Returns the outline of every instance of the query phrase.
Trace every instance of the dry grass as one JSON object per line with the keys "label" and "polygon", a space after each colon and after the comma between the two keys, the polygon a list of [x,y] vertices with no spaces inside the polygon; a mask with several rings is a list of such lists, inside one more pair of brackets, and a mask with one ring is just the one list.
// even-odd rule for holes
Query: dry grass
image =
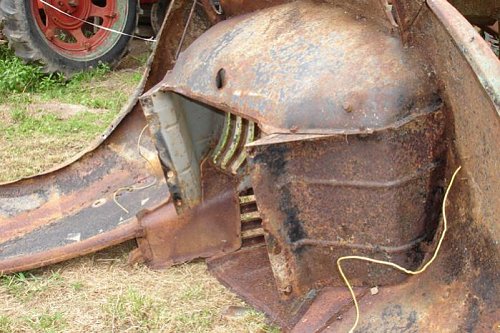
{"label": "dry grass", "polygon": [[230,306],[246,307],[244,303],[221,285],[207,273],[206,266],[203,262],[192,263],[161,271],[153,271],[141,265],[131,267],[126,264],[127,253],[133,245],[129,243],[96,254],[30,273],[2,277],[0,281],[0,332],[259,332],[277,332],[277,329],[266,325],[264,315],[248,308],[241,316],[223,316],[224,309]]}
{"label": "dry grass", "polygon": [[[230,332],[279,332],[276,328],[267,325],[264,315],[249,308],[235,295],[223,287],[209,274],[203,262],[192,263],[157,272],[140,265],[132,268],[126,264],[127,254],[134,244],[128,243],[123,245],[89,256],[39,270],[0,277],[0,333],[21,332]],[[0,106],[0,182],[36,174],[65,160],[87,145],[89,141],[105,127],[118,110],[112,109],[98,114],[90,112],[62,117],[49,109],[39,110],[32,105],[38,101],[49,102],[69,102],[66,100],[33,94],[29,96],[10,97],[8,102]],[[97,82],[82,82],[82,93],[94,98],[113,98],[118,86],[121,92],[132,91],[137,80],[137,72],[126,71],[110,73],[108,78]],[[223,315],[227,307],[236,307],[238,315]]]}

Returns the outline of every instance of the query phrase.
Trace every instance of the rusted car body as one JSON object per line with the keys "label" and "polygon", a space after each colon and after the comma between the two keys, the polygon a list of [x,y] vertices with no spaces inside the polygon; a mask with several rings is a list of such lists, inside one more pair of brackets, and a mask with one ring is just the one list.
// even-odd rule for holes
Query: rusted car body
{"label": "rusted car body", "polygon": [[[500,64],[495,55],[461,14],[444,0],[410,1],[322,1],[222,0],[216,9],[212,1],[172,1],[155,50],[138,91],[111,129],[71,163],[35,177],[0,186],[0,272],[7,273],[40,267],[135,238],[139,247],[130,254],[130,262],[143,262],[156,269],[198,258],[207,258],[208,268],[217,278],[285,330],[297,332],[348,332],[356,316],[352,301],[335,264],[340,256],[356,255],[389,261],[410,269],[420,268],[434,253],[442,227],[443,193],[455,168],[463,166],[446,206],[450,226],[436,261],[423,274],[410,277],[392,268],[359,261],[345,262],[344,269],[354,286],[363,313],[356,332],[486,332],[498,329],[500,314],[498,294],[499,267],[500,153]],[[380,287],[376,296],[368,292],[373,285]]]}

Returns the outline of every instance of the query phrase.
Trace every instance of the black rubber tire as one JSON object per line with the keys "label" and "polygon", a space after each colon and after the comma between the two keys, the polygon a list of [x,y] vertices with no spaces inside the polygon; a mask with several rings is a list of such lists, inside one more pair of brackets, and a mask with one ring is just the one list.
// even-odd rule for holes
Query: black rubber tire
{"label": "black rubber tire", "polygon": [[158,35],[166,15],[166,13],[170,4],[171,0],[159,0],[159,1],[153,4],[151,8],[151,13],[150,18],[151,26],[156,36],[157,35]]}
{"label": "black rubber tire", "polygon": [[[113,68],[127,51],[131,37],[114,33],[109,34],[104,47],[98,50],[94,55],[90,54],[86,57],[74,56],[69,55],[51,46],[39,28],[34,18],[31,13],[31,1],[27,0],[0,0],[0,18],[4,23],[3,33],[9,42],[9,46],[15,50],[16,55],[28,62],[38,62],[42,64],[45,72],[50,73],[55,72],[59,72],[69,76],[77,72],[83,71],[97,66],[101,63],[109,64]],[[128,7],[126,17],[122,20],[118,20],[116,23],[124,29],[114,29],[120,30],[130,35],[134,33],[137,23],[137,19],[138,7],[137,0],[116,0]]]}

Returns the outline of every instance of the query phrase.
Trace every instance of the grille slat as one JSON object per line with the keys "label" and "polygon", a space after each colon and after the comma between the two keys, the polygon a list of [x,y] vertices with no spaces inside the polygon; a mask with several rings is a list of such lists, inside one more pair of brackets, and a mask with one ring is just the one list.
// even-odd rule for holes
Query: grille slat
{"label": "grille slat", "polygon": [[219,167],[234,174],[244,173],[245,171],[247,153],[245,147],[248,144],[256,140],[258,131],[255,123],[241,117],[226,113],[222,130],[217,144],[212,152],[212,162]]}

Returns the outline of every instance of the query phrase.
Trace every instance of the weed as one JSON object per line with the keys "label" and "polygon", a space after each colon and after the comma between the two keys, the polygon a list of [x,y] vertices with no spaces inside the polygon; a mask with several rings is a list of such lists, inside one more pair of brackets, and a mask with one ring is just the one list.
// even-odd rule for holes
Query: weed
{"label": "weed", "polygon": [[21,122],[25,120],[26,120],[27,116],[26,111],[25,109],[13,108],[15,109],[12,109],[10,113],[11,113],[12,120],[16,122]]}
{"label": "weed", "polygon": [[82,282],[78,281],[71,283],[71,288],[75,291],[82,291],[84,286],[84,284]]}
{"label": "weed", "polygon": [[186,309],[185,313],[182,313],[175,318],[175,321],[180,324],[178,328],[192,332],[209,332],[214,320],[216,314],[211,311],[206,309],[202,310],[190,310]]}
{"label": "weed", "polygon": [[134,327],[137,331],[144,332],[148,332],[155,329],[158,329],[159,321],[159,314],[161,313],[161,309],[159,305],[149,297],[130,287],[126,292],[115,297],[110,298],[108,302],[103,309],[113,317],[113,325],[117,327]]}
{"label": "weed", "polygon": [[[112,110],[118,108],[126,100],[127,94],[122,94],[114,92],[103,98],[93,89],[87,89],[90,93],[86,93],[86,89],[81,86],[87,84],[104,79],[111,69],[108,65],[102,64],[92,70],[75,74],[70,80],[66,80],[62,74],[56,73],[49,74],[43,73],[42,66],[35,64],[26,64],[4,45],[0,45],[0,72],[2,75],[0,78],[0,102],[9,103],[15,103],[22,99],[26,102],[27,97],[19,97],[19,95],[32,94],[39,94],[41,99],[45,100],[52,99],[59,99],[64,102],[79,103],[91,107],[104,108]],[[118,98],[108,98],[114,96]]]}
{"label": "weed", "polygon": [[204,293],[204,289],[203,285],[194,285],[188,286],[184,292],[182,294],[180,298],[182,301],[186,301],[203,299],[207,295]]}
{"label": "weed", "polygon": [[51,288],[56,288],[62,283],[60,283],[62,279],[58,271],[44,277],[36,276],[30,273],[25,273],[22,272],[0,277],[0,283],[10,295],[14,296],[23,300],[28,300],[39,294],[48,290]]}
{"label": "weed", "polygon": [[12,323],[8,316],[0,315],[0,333],[8,333],[12,332]]}
{"label": "weed", "polygon": [[46,332],[48,333],[63,332],[67,324],[65,318],[61,312],[55,312],[51,314],[43,314],[31,317],[25,319],[27,324],[31,328],[36,332]]}
{"label": "weed", "polygon": [[265,323],[265,316],[261,313],[253,309],[252,309],[242,318],[245,322],[249,323],[249,330],[258,332],[267,333],[279,333],[282,331],[278,327],[270,325]]}
{"label": "weed", "polygon": [[43,76],[40,66],[34,65],[27,65],[22,62],[22,60],[14,56],[12,52],[4,45],[0,45],[0,73],[2,73],[0,80],[0,96],[10,92],[23,92],[32,90]]}

